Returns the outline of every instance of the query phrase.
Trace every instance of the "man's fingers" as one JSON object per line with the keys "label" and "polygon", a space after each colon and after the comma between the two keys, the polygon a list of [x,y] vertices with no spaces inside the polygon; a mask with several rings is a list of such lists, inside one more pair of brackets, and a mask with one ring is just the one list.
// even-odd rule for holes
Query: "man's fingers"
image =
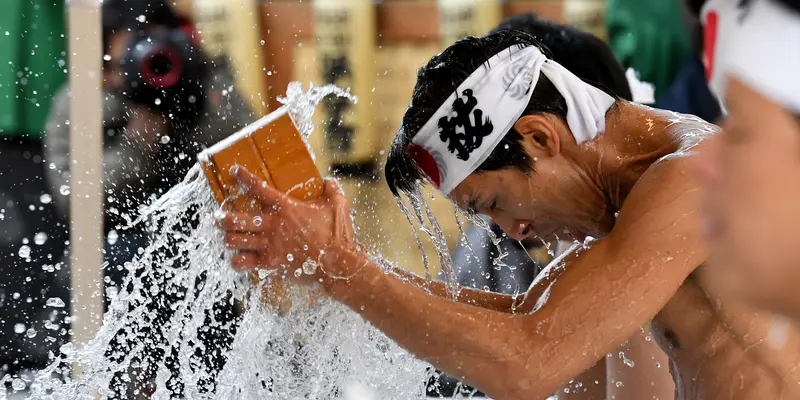
{"label": "man's fingers", "polygon": [[228,248],[239,250],[250,250],[254,251],[262,249],[264,243],[262,235],[255,235],[247,233],[231,232],[227,232],[225,238],[225,243]]}
{"label": "man's fingers", "polygon": [[343,192],[337,181],[334,179],[326,179],[324,183],[323,196],[327,197],[331,197],[339,194],[343,194]]}
{"label": "man's fingers", "polygon": [[234,166],[230,171],[233,178],[245,187],[247,192],[255,196],[260,199],[263,205],[268,206],[279,206],[284,202],[285,194],[268,185],[266,181],[246,170],[246,168],[239,166]]}
{"label": "man's fingers", "polygon": [[255,252],[249,251],[245,251],[235,255],[231,258],[231,263],[234,268],[238,270],[245,270],[254,269],[259,267],[259,255]]}
{"label": "man's fingers", "polygon": [[273,217],[269,215],[255,215],[233,211],[224,211],[220,210],[214,216],[218,225],[223,229],[227,231],[240,232],[249,232],[256,233],[268,231],[271,225],[268,221]]}

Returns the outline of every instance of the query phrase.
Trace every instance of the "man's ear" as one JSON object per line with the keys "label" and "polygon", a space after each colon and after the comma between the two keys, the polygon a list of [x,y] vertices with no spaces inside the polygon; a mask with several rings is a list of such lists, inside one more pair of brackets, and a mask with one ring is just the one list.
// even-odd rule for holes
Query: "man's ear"
{"label": "man's ear", "polygon": [[555,126],[550,119],[543,115],[538,114],[534,115],[526,115],[520,118],[514,125],[515,130],[531,143],[535,148],[551,156],[558,154],[561,149],[560,139]]}

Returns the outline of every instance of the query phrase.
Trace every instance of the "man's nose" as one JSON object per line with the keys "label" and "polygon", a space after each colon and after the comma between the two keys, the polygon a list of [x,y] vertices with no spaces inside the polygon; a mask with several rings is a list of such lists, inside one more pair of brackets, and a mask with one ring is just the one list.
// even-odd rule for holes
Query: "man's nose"
{"label": "man's nose", "polygon": [[493,220],[511,239],[520,241],[526,238],[530,233],[530,223],[526,222],[526,221],[507,218],[497,215],[492,215],[490,216]]}
{"label": "man's nose", "polygon": [[697,155],[693,164],[695,174],[701,185],[707,188],[712,187],[717,181],[719,174],[719,154],[720,138],[718,134],[717,136],[707,139],[708,143]]}

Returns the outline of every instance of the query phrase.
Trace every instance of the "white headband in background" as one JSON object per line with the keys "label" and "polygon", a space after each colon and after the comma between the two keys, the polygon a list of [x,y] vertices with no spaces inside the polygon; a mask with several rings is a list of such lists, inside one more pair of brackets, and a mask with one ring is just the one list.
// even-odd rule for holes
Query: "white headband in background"
{"label": "white headband in background", "polygon": [[725,71],[729,77],[736,77],[767,97],[796,113],[800,113],[800,13],[772,0],[756,0],[749,10],[744,16],[740,26],[733,33],[730,41],[733,45],[726,48],[730,53],[726,58]]}
{"label": "white headband in background", "polygon": [[614,98],[597,88],[586,83],[559,64],[546,58],[536,46],[514,45],[497,53],[469,76],[443,104],[415,135],[409,148],[418,165],[443,194],[447,195],[482,164],[502,139],[512,128],[527,107],[541,73],[547,77],[567,102],[567,123],[578,144],[589,141],[605,130],[605,114],[615,102]]}
{"label": "white headband in background", "polygon": [[730,0],[707,0],[701,10],[700,17],[703,28],[703,62],[710,91],[714,94],[724,115],[727,113],[724,103],[725,79],[725,67],[727,63],[727,59],[730,55],[730,47],[735,46],[732,42],[733,32],[739,28],[739,21],[743,13],[738,1]]}

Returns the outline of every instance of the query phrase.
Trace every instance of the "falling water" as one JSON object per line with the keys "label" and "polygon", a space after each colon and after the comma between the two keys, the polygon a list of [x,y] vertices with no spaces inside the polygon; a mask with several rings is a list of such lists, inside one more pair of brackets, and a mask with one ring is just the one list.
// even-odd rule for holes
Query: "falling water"
{"label": "falling water", "polygon": [[[246,274],[230,268],[231,253],[224,248],[223,234],[214,224],[213,214],[218,208],[200,167],[196,165],[181,182],[160,198],[142,209],[142,214],[130,225],[145,226],[152,235],[151,243],[132,261],[123,266],[127,276],[118,290],[107,293],[110,303],[99,332],[85,347],[65,345],[49,366],[38,373],[31,388],[31,399],[94,399],[97,393],[103,398],[127,398],[143,394],[155,399],[166,399],[176,396],[195,399],[216,398],[341,399],[349,384],[371,389],[380,398],[412,399],[424,397],[428,365],[414,358],[355,313],[344,306],[326,299],[310,304],[297,288],[290,291],[293,307],[283,315],[265,304],[261,288],[269,289],[270,277],[263,278],[256,287]],[[282,102],[306,139],[313,129],[311,118],[315,106],[327,94],[350,96],[333,85],[302,91],[300,83],[293,83]],[[83,372],[75,379],[70,378],[70,365],[80,364]],[[437,224],[437,237],[443,237]]]}

